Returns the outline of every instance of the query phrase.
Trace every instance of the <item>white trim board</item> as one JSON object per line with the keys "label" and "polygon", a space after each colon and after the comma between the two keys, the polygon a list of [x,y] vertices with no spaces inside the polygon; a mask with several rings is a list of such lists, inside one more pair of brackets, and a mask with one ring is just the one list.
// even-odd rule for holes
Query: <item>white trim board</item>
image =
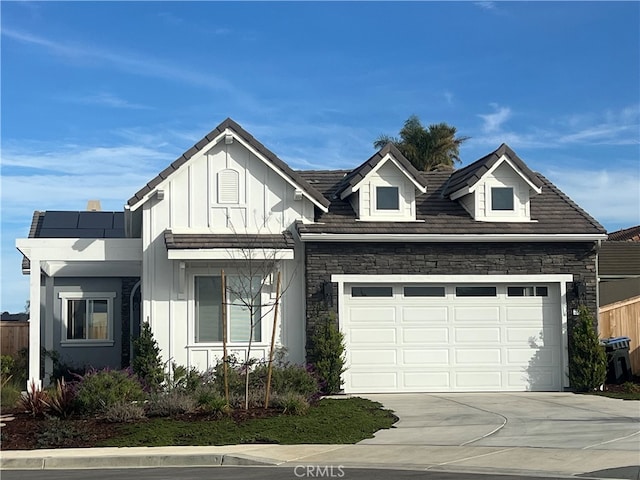
{"label": "white trim board", "polygon": [[546,242],[579,242],[603,240],[607,238],[607,234],[358,234],[306,233],[300,233],[300,237],[303,242],[403,242],[449,242],[454,243],[461,242],[529,242],[533,241]]}

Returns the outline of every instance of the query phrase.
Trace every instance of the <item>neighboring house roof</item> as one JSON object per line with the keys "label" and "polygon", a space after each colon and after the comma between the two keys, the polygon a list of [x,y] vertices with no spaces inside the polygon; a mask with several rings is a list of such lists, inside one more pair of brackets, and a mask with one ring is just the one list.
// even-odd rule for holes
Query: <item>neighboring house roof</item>
{"label": "neighboring house roof", "polygon": [[519,170],[522,175],[532,184],[539,189],[543,186],[542,180],[532,171],[525,164],[509,146],[503,143],[499,148],[484,157],[461,169],[456,171],[452,174],[449,182],[443,192],[444,195],[449,196],[461,190],[471,188],[494,166],[502,156],[506,155]]}
{"label": "neighboring house roof", "polygon": [[20,313],[12,314],[8,312],[2,312],[1,315],[1,321],[19,321],[24,322],[29,320],[29,314],[24,312]]}
{"label": "neighboring house roof", "polygon": [[166,230],[164,234],[165,242],[167,249],[241,249],[245,248],[250,249],[293,249],[295,245],[291,232],[285,231],[279,234],[175,234],[170,230]]}
{"label": "neighboring house roof", "polygon": [[126,202],[130,206],[136,205],[158,186],[161,182],[165,180],[196,154],[202,150],[227,129],[232,130],[251,146],[268,160],[311,198],[320,205],[326,209],[329,205],[329,201],[318,191],[310,185],[284,162],[232,119],[228,118],[205,136],[149,182],[132,197]]}
{"label": "neighboring house roof", "polygon": [[634,276],[640,278],[640,242],[628,241],[610,241],[602,242],[598,257],[598,275],[601,277],[616,277],[621,278]]}
{"label": "neighboring house roof", "polygon": [[369,173],[373,171],[388,153],[404,168],[407,175],[412,181],[424,189],[427,186],[419,171],[411,163],[392,143],[387,143],[384,147],[359,166],[347,174],[334,193],[335,196],[342,196],[344,199],[343,193],[355,190],[360,183],[366,178]]}
{"label": "neighboring house roof", "polygon": [[328,213],[318,213],[315,224],[297,223],[298,233],[363,234],[534,234],[605,234],[605,229],[595,220],[543,176],[534,174],[542,188],[542,193],[531,197],[530,207],[532,222],[485,222],[475,221],[459,202],[450,199],[445,195],[449,185],[450,172],[421,172],[420,174],[427,185],[427,194],[421,196],[416,199],[416,222],[359,221],[349,201],[334,197],[337,189],[342,187],[346,171],[300,171],[300,175],[329,198],[333,199]]}
{"label": "neighboring house roof", "polygon": [[[28,238],[125,238],[124,223],[124,212],[92,211],[35,211],[33,216]],[[23,256],[22,265],[23,273],[29,272],[30,263],[27,258]]]}
{"label": "neighboring house roof", "polygon": [[608,238],[609,241],[625,241],[640,242],[640,225],[638,225],[609,233]]}

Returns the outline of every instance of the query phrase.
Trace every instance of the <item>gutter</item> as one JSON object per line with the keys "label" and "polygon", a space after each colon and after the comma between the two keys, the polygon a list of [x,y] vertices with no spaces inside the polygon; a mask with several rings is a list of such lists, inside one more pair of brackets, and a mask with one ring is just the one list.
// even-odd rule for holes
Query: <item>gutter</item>
{"label": "gutter", "polygon": [[595,242],[599,242],[607,238],[607,234],[371,234],[361,233],[357,234],[311,233],[299,233],[300,241],[307,242],[402,242],[406,243],[413,242],[433,243],[440,242],[462,243],[469,242]]}

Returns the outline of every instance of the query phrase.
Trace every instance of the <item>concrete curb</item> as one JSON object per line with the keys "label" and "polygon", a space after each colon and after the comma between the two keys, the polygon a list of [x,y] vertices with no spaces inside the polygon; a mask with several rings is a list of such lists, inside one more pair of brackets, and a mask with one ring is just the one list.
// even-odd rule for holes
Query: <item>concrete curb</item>
{"label": "concrete curb", "polygon": [[88,456],[75,456],[63,455],[20,458],[0,458],[0,470],[39,470],[62,469],[91,469],[126,468],[180,467],[219,466],[276,466],[283,463],[272,459],[240,454],[179,454],[175,455],[153,454],[146,455],[121,455],[92,457]]}

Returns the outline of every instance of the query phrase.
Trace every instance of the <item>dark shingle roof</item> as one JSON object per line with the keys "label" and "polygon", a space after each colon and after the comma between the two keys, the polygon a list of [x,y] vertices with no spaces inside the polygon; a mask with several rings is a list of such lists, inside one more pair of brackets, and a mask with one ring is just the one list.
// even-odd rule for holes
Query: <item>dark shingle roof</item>
{"label": "dark shingle roof", "polygon": [[387,143],[384,147],[355,169],[350,172],[344,177],[342,182],[336,189],[334,195],[339,196],[343,192],[349,188],[353,188],[365,178],[380,162],[389,153],[400,163],[419,185],[426,187],[426,184],[420,173],[392,143]]}
{"label": "dark shingle roof", "polygon": [[615,277],[636,276],[640,277],[640,242],[626,241],[606,241],[602,242],[598,257],[599,275],[605,277]]}
{"label": "dark shingle roof", "polygon": [[164,234],[167,249],[210,249],[214,248],[227,249],[246,248],[259,249],[263,248],[268,249],[294,249],[294,242],[291,232],[285,231],[280,234],[174,234],[170,230],[166,230]]}
{"label": "dark shingle roof", "polygon": [[609,241],[625,241],[640,242],[640,225],[638,225],[609,233],[608,238]]}
{"label": "dark shingle roof", "polygon": [[[445,194],[451,172],[420,172],[427,185],[427,193],[416,199],[417,219],[423,222],[389,222],[359,221],[348,200],[333,199],[328,213],[317,212],[317,224],[297,224],[299,233],[370,234],[392,233],[397,234],[604,234],[605,230],[602,226],[543,176],[535,175],[542,188],[542,193],[532,196],[530,200],[530,211],[533,222],[476,222],[458,201],[449,199]],[[318,188],[330,199],[344,180],[345,171],[310,171],[299,173]]]}
{"label": "dark shingle roof", "polygon": [[[90,211],[35,211],[33,216],[28,238],[125,238],[124,223],[124,212]],[[23,274],[30,270],[30,261],[23,256],[22,265]]]}
{"label": "dark shingle roof", "polygon": [[463,168],[454,172],[451,176],[450,180],[444,191],[444,195],[450,195],[459,190],[465,188],[469,188],[476,184],[489,169],[504,155],[507,155],[509,158],[528,179],[532,183],[539,188],[543,186],[543,183],[534,172],[530,170],[527,166],[508,145],[503,143],[498,149],[482,158]]}
{"label": "dark shingle roof", "polygon": [[205,136],[149,182],[132,197],[126,202],[130,206],[137,204],[141,200],[159,184],[177,170],[197,153],[227,129],[232,130],[241,137],[262,155],[266,158],[278,169],[287,176],[297,185],[319,204],[326,208],[330,203],[323,195],[310,185],[284,162],[232,119],[228,118]]}

